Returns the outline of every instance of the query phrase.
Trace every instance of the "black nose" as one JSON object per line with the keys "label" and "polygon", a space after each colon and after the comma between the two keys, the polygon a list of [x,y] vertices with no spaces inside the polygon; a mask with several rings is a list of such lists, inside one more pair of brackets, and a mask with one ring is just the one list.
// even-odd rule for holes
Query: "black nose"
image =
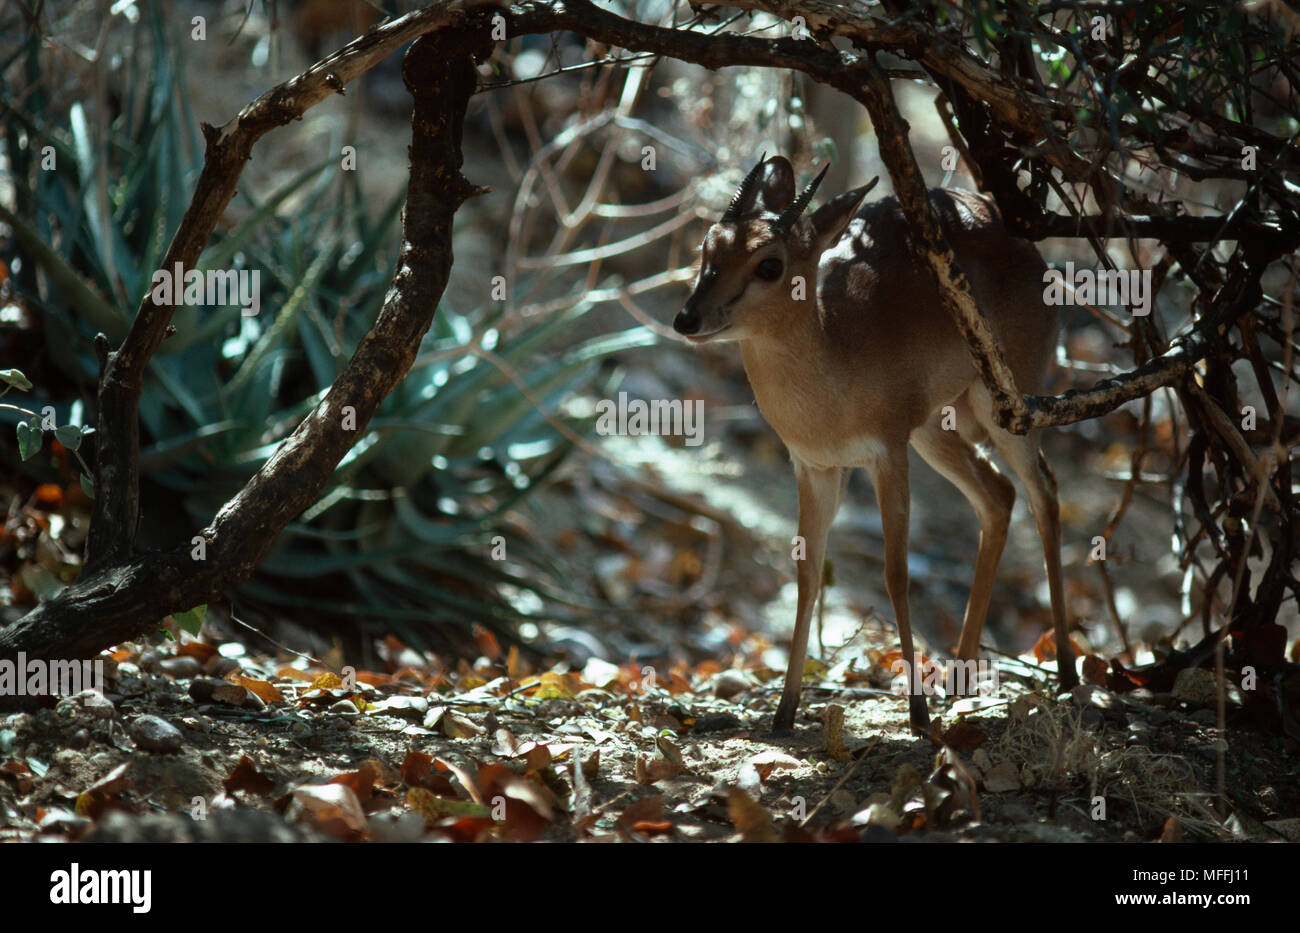
{"label": "black nose", "polygon": [[695,309],[689,305],[681,309],[675,318],[673,325],[675,330],[681,335],[693,335],[699,331],[701,324],[701,317]]}

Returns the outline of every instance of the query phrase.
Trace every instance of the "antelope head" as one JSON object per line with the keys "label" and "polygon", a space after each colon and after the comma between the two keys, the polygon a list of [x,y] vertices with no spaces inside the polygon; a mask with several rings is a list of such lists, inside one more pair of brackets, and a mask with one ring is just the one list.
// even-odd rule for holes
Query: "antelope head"
{"label": "antelope head", "polygon": [[778,332],[794,290],[794,277],[803,276],[805,294],[815,299],[819,257],[839,240],[866,194],[874,187],[879,178],[827,202],[807,217],[803,216],[829,165],[796,197],[793,166],[785,157],[776,156],[765,161],[761,158],[744,179],[721,219],[709,228],[702,245],[700,272],[693,292],[674,320],[674,329],[695,344],[715,340],[743,340],[764,333]]}

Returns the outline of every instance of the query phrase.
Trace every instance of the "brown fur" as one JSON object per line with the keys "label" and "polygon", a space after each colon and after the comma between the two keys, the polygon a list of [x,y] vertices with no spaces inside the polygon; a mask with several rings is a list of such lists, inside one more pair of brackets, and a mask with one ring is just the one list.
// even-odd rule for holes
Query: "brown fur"
{"label": "brown fur", "polygon": [[[793,724],[811,614],[817,596],[828,529],[837,509],[842,468],[867,467],[877,492],[885,535],[885,581],[898,620],[904,658],[913,656],[907,596],[908,443],[967,497],[981,521],[980,550],[957,656],[974,660],[1014,500],[1014,488],[973,444],[990,439],[1025,484],[1043,543],[1063,686],[1077,682],[1066,631],[1055,479],[1038,449],[1036,433],[1014,437],[994,424],[991,401],[972,364],[967,345],[911,253],[908,226],[895,198],[858,207],[870,185],[835,198],[786,229],[778,229],[777,217],[794,198],[793,169],[777,156],[763,164],[760,183],[738,193],[735,217],[714,225],[703,240],[700,279],[674,325],[691,340],[738,340],[758,406],[792,453],[799,490],[799,533],[807,542],[807,555],[798,567],[799,598],[790,664],[776,721],[779,730]],[[991,200],[970,192],[946,189],[929,193],[942,229],[1001,345],[1020,390],[1041,391],[1056,339],[1059,315],[1043,299],[1045,264],[1032,244],[1008,235]],[[923,729],[929,715],[914,682],[909,714],[914,728]],[[942,429],[945,407],[956,416],[957,430]],[[780,274],[771,281],[758,274],[779,261]],[[804,283],[804,299],[793,297],[799,277]]]}

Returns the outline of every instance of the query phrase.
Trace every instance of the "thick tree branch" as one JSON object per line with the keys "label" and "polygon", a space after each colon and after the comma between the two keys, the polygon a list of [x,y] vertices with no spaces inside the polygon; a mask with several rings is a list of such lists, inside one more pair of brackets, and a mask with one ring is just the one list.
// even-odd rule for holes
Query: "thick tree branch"
{"label": "thick tree branch", "polygon": [[1260,280],[1268,264],[1297,245],[1294,235],[1289,241],[1280,237],[1253,242],[1243,247],[1243,261],[1236,265],[1228,280],[1218,291],[1210,309],[1187,336],[1179,340],[1165,353],[1130,372],[1100,381],[1089,389],[1068,391],[1060,397],[1025,396],[1028,414],[1024,422],[1025,429],[1067,424],[1100,416],[1164,386],[1173,385],[1190,374],[1194,366],[1220,342],[1226,329],[1257,307],[1262,295]]}
{"label": "thick tree branch", "polygon": [[206,553],[198,560],[189,542],[167,552],[126,557],[84,573],[81,580],[0,633],[0,658],[15,659],[18,652],[45,659],[90,657],[107,646],[135,637],[167,614],[207,602],[250,576],[266,548],[290,521],[319,497],[345,453],[351,448],[386,395],[408,371],[447,282],[452,262],[451,218],[464,200],[479,192],[461,176],[461,134],[465,107],[476,88],[477,74],[471,55],[487,53],[486,31],[446,28],[413,44],[404,64],[404,77],[414,99],[409,193],[403,216],[403,240],[393,286],[377,320],[326,397],[201,534]]}
{"label": "thick tree branch", "polygon": [[[238,180],[255,144],[266,132],[300,118],[306,110],[335,93],[405,43],[431,29],[470,22],[471,10],[485,8],[483,0],[448,0],[374,28],[294,78],[266,92],[219,129],[203,124],[206,147],[204,166],[188,208],[159,268],[170,272],[178,263],[185,271],[195,267],[220,218],[235,193]],[[138,454],[138,406],[145,367],[166,335],[175,307],[154,303],[149,293],[143,297],[126,338],[110,353],[104,340],[96,341],[101,360],[95,476],[96,495],[87,544],[85,571],[89,573],[122,562],[134,552],[139,511]]]}

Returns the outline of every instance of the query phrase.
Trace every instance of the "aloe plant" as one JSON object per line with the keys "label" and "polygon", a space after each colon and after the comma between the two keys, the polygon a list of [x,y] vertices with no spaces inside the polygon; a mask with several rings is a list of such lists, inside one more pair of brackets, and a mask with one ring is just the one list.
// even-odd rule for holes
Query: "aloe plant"
{"label": "aloe plant", "polygon": [[[545,551],[512,539],[507,562],[491,560],[490,546],[509,510],[520,508],[569,453],[571,444],[500,369],[474,350],[472,336],[480,333],[493,355],[521,373],[531,395],[547,408],[593,379],[602,357],[654,341],[648,330],[637,328],[556,350],[557,338],[573,333],[571,312],[501,334],[498,311],[440,307],[420,349],[420,360],[366,428],[319,502],[286,530],[242,592],[251,599],[300,610],[342,612],[377,620],[414,644],[428,644],[429,625],[479,622],[500,628],[523,614],[506,593],[529,590],[553,609],[575,602]],[[331,384],[379,311],[394,272],[402,192],[370,219],[362,180],[330,160],[303,169],[264,199],[242,194],[245,218],[213,239],[199,268],[260,272],[262,314],[244,318],[238,306],[177,308],[172,333],[152,360],[140,404],[142,480],[146,485],[144,540],[163,543],[191,535],[258,469]],[[201,149],[178,64],[167,50],[159,12],[151,6],[152,54],[133,55],[126,84],[140,96],[124,104],[103,139],[77,103],[61,109],[34,86],[10,87],[8,64],[0,70],[0,95],[20,103],[0,114],[0,126],[17,189],[14,210],[0,206],[0,218],[11,226],[22,272],[13,283],[18,298],[40,313],[51,357],[69,384],[49,399],[61,418],[71,419],[76,396],[90,397],[97,371],[91,341],[97,331],[120,339],[180,220],[200,165]],[[20,50],[28,77],[45,73],[42,43],[31,35]],[[59,170],[41,171],[38,155],[52,145]]]}

